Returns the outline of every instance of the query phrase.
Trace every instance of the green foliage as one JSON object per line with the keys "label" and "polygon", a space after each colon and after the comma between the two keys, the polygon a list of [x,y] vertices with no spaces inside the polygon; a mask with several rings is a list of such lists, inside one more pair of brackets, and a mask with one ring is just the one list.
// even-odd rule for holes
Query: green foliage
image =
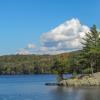
{"label": "green foliage", "polygon": [[88,67],[84,69],[83,72],[85,74],[91,74],[91,68],[88,68]]}
{"label": "green foliage", "polygon": [[93,25],[93,28],[92,26],[89,33],[86,33],[85,39],[84,37],[83,39],[83,43],[82,41],[83,47],[83,48],[80,55],[81,55],[81,57],[80,62],[81,66],[85,66],[82,68],[86,67],[87,70],[87,66],[90,66],[88,70],[85,71],[90,71],[91,68],[91,72],[93,75],[93,71],[100,71],[100,63],[99,65],[100,59],[100,33],[98,30],[97,32],[96,25]]}
{"label": "green foliage", "polygon": [[73,73],[73,78],[76,78],[77,74],[77,72],[75,70]]}
{"label": "green foliage", "polygon": [[7,56],[1,56],[0,59],[0,74],[30,74],[37,73],[35,74],[40,73],[51,73],[51,69],[50,66],[51,68],[53,61],[52,63],[53,56],[45,55],[46,56],[42,55],[11,55]]}
{"label": "green foliage", "polygon": [[63,79],[63,74],[67,72],[68,72],[68,59],[64,58],[63,60],[63,57],[57,57],[59,58],[55,58],[54,61],[52,68],[52,70],[55,74],[59,75],[58,76],[57,80],[60,81]]}
{"label": "green foliage", "polygon": [[91,72],[93,75],[94,70],[95,72],[100,71],[100,32],[98,31],[97,30],[95,25],[93,25],[93,28],[92,26],[89,33],[86,33],[86,35],[83,39],[82,45],[83,43],[83,49],[77,52],[73,52],[70,54],[69,61],[69,72],[74,73],[74,72],[77,73],[82,73],[80,74],[89,73]]}
{"label": "green foliage", "polygon": [[[44,73],[42,74],[51,73],[57,73],[55,74],[59,73],[55,70],[53,72],[52,67],[54,65],[55,59],[57,59],[61,58],[62,62],[63,61],[67,59],[67,54],[62,54],[60,55],[14,55],[4,56],[0,56],[0,74],[40,74]],[[62,66],[61,64],[60,66]]]}

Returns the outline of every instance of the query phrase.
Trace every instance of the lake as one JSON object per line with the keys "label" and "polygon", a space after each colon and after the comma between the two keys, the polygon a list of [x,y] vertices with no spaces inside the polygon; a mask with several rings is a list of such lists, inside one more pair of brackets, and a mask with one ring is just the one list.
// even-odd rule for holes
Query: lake
{"label": "lake", "polygon": [[51,86],[45,86],[44,84],[47,82],[56,82],[56,80],[57,76],[55,75],[17,75],[11,76],[7,75],[5,76],[0,76],[0,100],[100,100],[100,88],[94,87],[88,88],[90,87],[84,88],[69,88],[65,87]]}

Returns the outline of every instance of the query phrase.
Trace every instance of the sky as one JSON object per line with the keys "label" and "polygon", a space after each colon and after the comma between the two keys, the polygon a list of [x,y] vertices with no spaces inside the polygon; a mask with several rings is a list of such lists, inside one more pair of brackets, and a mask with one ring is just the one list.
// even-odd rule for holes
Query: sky
{"label": "sky", "polygon": [[0,55],[4,55],[20,53],[21,54],[25,53],[26,54],[36,53],[40,54],[47,53],[52,53],[52,54],[70,51],[79,49],[82,47],[80,43],[81,39],[84,35],[84,33],[88,32],[90,27],[94,24],[96,24],[98,29],[100,29],[100,12],[99,14],[100,8],[100,0],[0,0]]}

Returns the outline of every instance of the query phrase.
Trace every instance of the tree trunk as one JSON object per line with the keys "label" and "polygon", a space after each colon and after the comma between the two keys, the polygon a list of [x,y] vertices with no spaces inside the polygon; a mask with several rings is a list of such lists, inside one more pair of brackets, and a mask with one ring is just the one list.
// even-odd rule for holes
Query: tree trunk
{"label": "tree trunk", "polygon": [[93,68],[93,62],[91,62],[91,74],[94,75]]}

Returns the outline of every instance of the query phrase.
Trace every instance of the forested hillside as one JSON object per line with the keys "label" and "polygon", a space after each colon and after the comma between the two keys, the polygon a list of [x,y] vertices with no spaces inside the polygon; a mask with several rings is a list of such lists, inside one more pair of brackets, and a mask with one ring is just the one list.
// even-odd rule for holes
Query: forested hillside
{"label": "forested hillside", "polygon": [[54,63],[55,60],[58,59],[62,60],[62,61],[66,60],[66,62],[70,54],[68,53],[63,53],[65,54],[55,55],[14,55],[0,56],[0,74],[31,74],[35,73],[33,74],[44,73],[52,73],[52,67]]}

